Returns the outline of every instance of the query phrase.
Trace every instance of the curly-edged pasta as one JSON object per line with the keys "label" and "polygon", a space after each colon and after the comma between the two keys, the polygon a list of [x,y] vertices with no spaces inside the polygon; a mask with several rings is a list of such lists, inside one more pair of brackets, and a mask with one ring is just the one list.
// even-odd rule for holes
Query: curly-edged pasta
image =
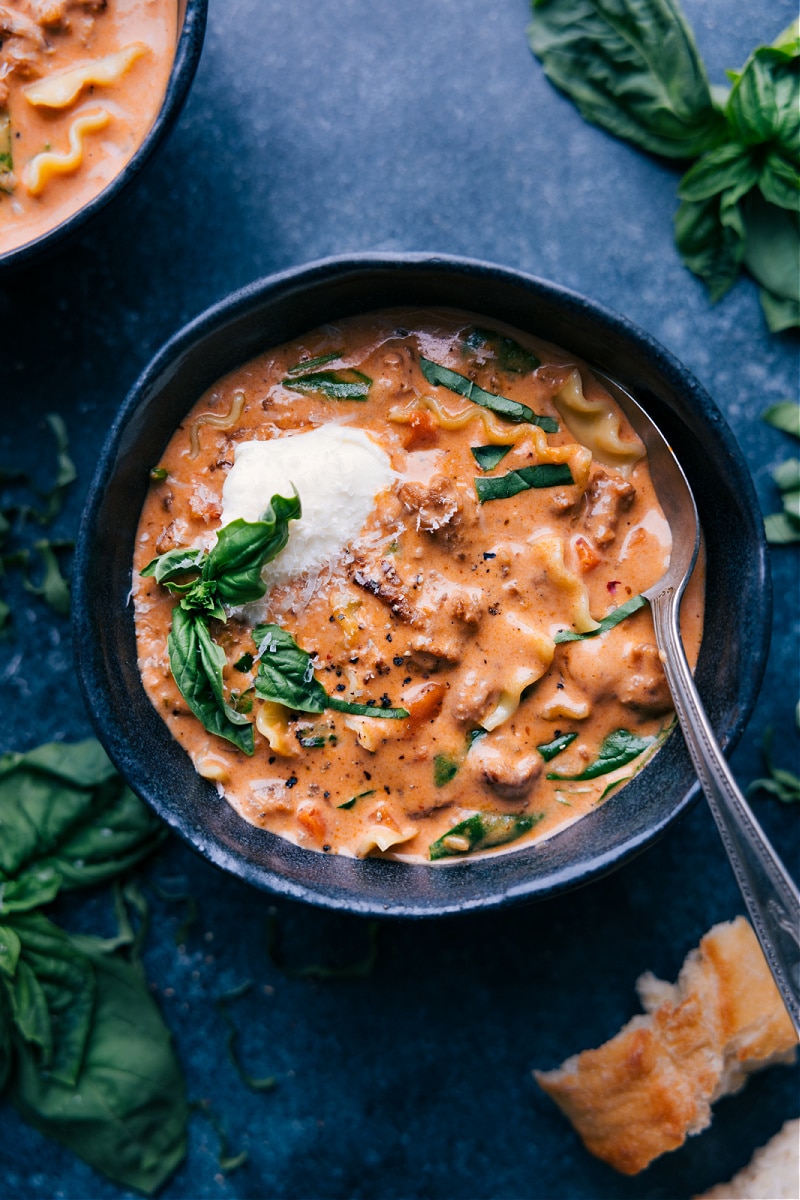
{"label": "curly-edged pasta", "polygon": [[91,86],[107,86],[118,83],[138,59],[148,53],[149,47],[142,42],[135,42],[114,53],[109,54],[99,59],[89,61],[37,80],[21,89],[27,102],[39,108],[59,109],[72,105],[83,90]]}
{"label": "curly-edged pasta", "polygon": [[636,462],[644,456],[644,449],[639,439],[621,436],[621,420],[619,410],[615,407],[606,392],[596,399],[588,399],[585,394],[580,371],[575,369],[554,398],[555,405],[569,429],[584,446],[589,449],[596,461],[617,470],[627,476]]}
{"label": "curly-edged pasta", "polygon": [[69,128],[69,148],[67,152],[51,151],[44,151],[33,158],[26,168],[23,174],[24,183],[30,195],[39,196],[50,181],[59,176],[73,173],[81,167],[85,154],[84,142],[87,135],[105,128],[111,119],[111,114],[105,108],[98,108],[75,117]]}

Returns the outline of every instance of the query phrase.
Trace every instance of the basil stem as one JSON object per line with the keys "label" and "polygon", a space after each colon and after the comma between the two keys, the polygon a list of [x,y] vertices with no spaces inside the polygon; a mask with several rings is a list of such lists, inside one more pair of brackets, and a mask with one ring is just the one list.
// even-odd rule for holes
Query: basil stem
{"label": "basil stem", "polygon": [[632,598],[613,610],[600,621],[597,628],[581,633],[569,630],[560,631],[553,637],[556,644],[589,639],[603,634],[640,609],[647,606],[648,602],[645,596],[640,594]]}
{"label": "basil stem", "polygon": [[301,375],[292,375],[282,380],[283,387],[305,394],[320,394],[329,399],[338,400],[363,401],[367,399],[372,381],[368,376],[354,369],[350,369],[343,371],[319,371]]}
{"label": "basil stem", "polygon": [[582,781],[595,779],[628,764],[652,746],[658,739],[654,736],[641,737],[625,729],[619,729],[609,734],[602,743],[596,760],[580,773],[571,775],[549,772],[546,777],[551,780],[563,780]]}
{"label": "basil stem", "polygon": [[494,469],[514,446],[503,444],[501,445],[487,445],[471,447],[471,452],[478,465],[482,470],[487,471]]}
{"label": "basil stem", "polygon": [[482,407],[489,409],[505,419],[515,423],[525,422],[537,425],[547,432],[558,432],[558,423],[551,417],[538,415],[529,407],[511,399],[486,391],[464,376],[420,355],[420,366],[426,381],[434,386],[443,386]]}
{"label": "basil stem", "polygon": [[544,814],[528,815],[517,814],[497,815],[483,813],[475,815],[459,823],[430,845],[429,856],[432,861],[446,857],[458,856],[508,843],[518,838],[531,829],[543,818]]}
{"label": "basil stem", "polygon": [[287,631],[274,623],[256,626],[254,637],[258,650],[259,666],[255,684],[256,693],[262,699],[282,704],[292,710],[311,713],[320,713],[327,709],[374,717],[401,719],[409,715],[406,709],[375,706],[341,700],[328,694],[315,676],[311,655],[302,649]]}
{"label": "basil stem", "polygon": [[479,477],[474,480],[479,502],[482,504],[492,500],[507,499],[525,490],[573,484],[574,480],[568,464],[556,464],[544,463],[511,471],[501,476]]}
{"label": "basil stem", "polygon": [[538,745],[536,748],[545,761],[550,761],[570,745],[578,736],[577,732],[573,732],[560,735],[548,743]]}

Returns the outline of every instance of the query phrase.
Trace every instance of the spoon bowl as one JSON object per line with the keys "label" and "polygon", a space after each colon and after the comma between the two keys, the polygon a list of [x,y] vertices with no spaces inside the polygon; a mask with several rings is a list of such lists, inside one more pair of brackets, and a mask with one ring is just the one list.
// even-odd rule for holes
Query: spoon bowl
{"label": "spoon bowl", "polygon": [[651,605],[656,639],[686,745],[714,818],[765,957],[797,1033],[800,1039],[800,893],[781,863],[732,776],[703,707],[684,652],[679,625],[680,600],[697,558],[701,533],[697,509],[689,483],[671,447],[654,421],[624,388],[605,376],[601,377],[647,448],[651,479],[673,536],[669,565],[661,579],[643,593]]}

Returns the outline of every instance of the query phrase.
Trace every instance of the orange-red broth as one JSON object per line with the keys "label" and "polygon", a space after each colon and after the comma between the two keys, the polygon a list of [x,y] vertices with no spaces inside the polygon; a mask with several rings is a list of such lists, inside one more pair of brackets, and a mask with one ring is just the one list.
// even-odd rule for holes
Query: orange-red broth
{"label": "orange-red broth", "polygon": [[[644,764],[652,750],[615,773],[580,782],[547,779],[549,772],[575,776],[596,759],[604,738],[617,729],[660,739],[675,719],[646,607],[598,637],[552,646],[555,630],[575,627],[575,594],[581,590],[596,621],[652,584],[664,571],[670,536],[653,490],[645,456],[620,470],[597,462],[569,431],[558,396],[577,377],[590,404],[599,401],[627,450],[644,455],[636,435],[586,366],[567,353],[517,331],[455,311],[394,311],[340,321],[264,353],[226,376],[204,394],[170,440],[159,465],[168,476],[152,484],[139,524],[133,573],[139,664],[147,694],[200,773],[213,781],[244,819],[315,851],[430,861],[430,847],[476,813],[526,818],[504,849],[549,836],[591,811]],[[253,620],[275,621],[312,654],[318,680],[345,699],[406,706],[407,719],[354,718],[330,710],[318,717],[282,712],[284,737],[269,726],[272,744],[257,730],[252,759],[206,731],[189,711],[170,673],[166,644],[174,599],[140,572],[154,556],[178,545],[212,545],[220,522],[222,486],[240,442],[289,437],[329,422],[357,426],[384,449],[399,477],[377,500],[358,538],[320,574],[274,588],[260,605],[211,628],[226,655],[225,688],[240,695],[252,686],[255,673],[235,669],[244,652],[254,653]],[[431,387],[420,370],[419,354],[558,421],[558,432],[544,435],[501,419],[441,386]],[[551,455],[569,463],[578,482],[478,504],[475,477],[502,474]],[[372,381],[366,403],[299,394],[282,382],[299,363],[337,352],[327,369],[356,368]],[[703,622],[703,569],[696,571],[683,603],[682,628],[689,659],[696,662]],[[487,328],[512,337],[542,361],[534,371],[503,370],[499,349],[474,336]],[[504,688],[527,670],[538,676],[526,689],[516,711],[490,732],[475,738],[483,722],[491,724]],[[518,439],[496,469],[480,471],[470,447]],[[568,732],[578,736],[548,763],[537,748]],[[455,834],[444,862],[459,858],[469,840]],[[443,429],[428,400],[452,417],[460,429]],[[325,745],[305,749],[299,742],[317,734]],[[451,780],[442,783],[443,763],[456,764]]]}

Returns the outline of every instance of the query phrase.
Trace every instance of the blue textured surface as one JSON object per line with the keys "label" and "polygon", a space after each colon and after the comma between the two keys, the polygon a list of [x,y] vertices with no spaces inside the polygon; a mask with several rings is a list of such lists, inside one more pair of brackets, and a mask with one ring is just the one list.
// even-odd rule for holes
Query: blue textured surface
{"label": "blue textured surface", "polygon": [[[797,393],[797,337],[768,335],[753,284],[743,281],[715,308],[672,247],[677,171],[586,125],[569,102],[553,91],[526,45],[527,0],[393,0],[212,0],[206,44],[194,91],[176,129],[141,183],[60,256],[0,286],[0,313],[6,340],[0,368],[0,462],[32,470],[45,485],[52,467],[44,414],[59,411],[67,422],[79,476],[53,534],[73,537],[94,462],[117,407],[147,360],[170,333],[209,304],[259,275],[329,254],[371,250],[426,250],[468,255],[518,267],[582,292],[633,319],[687,364],[724,411],[747,455],[765,512],[778,506],[769,471],[795,448],[758,418],[767,405]],[[165,1197],[428,1197],[444,1200],[530,1197],[534,1200],[681,1200],[736,1171],[799,1105],[797,1070],[774,1069],[718,1105],[712,1128],[631,1181],[587,1156],[563,1119],[532,1082],[529,1071],[604,1040],[636,1010],[633,981],[646,967],[672,980],[686,952],[710,925],[743,909],[709,814],[699,805],[655,848],[593,887],[530,908],[432,923],[391,923],[380,928],[376,969],[363,981],[316,983],[290,977],[271,960],[266,946],[270,901],[171,843],[149,867],[146,879],[195,896],[200,914],[177,947],[185,905],[155,895],[145,962],[187,1071],[191,1096],[210,1100],[235,1149],[249,1148],[249,1163],[226,1177],[218,1170],[216,1133],[197,1115],[192,1120],[189,1158],[164,1191]],[[68,625],[8,580],[17,617],[0,648],[0,751],[89,734],[72,665]],[[797,770],[798,746],[792,711],[798,695],[797,549],[774,551],[775,623],[766,684],[732,764],[743,783],[761,773],[759,746],[766,725],[774,725],[778,760]],[[26,1127],[4,1106],[0,1193],[10,1197],[106,1198],[126,1194]],[[714,82],[787,24],[797,12],[790,0],[684,0]],[[291,963],[349,961],[363,954],[365,922],[280,901],[275,907],[284,955]],[[256,987],[233,1007],[243,1055],[254,1075],[276,1074],[276,1091],[256,1096],[245,1090],[227,1059],[215,996],[248,978]],[[795,874],[798,868],[798,813],[762,796],[756,812]],[[65,920],[99,930],[112,928],[108,899],[100,896],[73,902]]]}

